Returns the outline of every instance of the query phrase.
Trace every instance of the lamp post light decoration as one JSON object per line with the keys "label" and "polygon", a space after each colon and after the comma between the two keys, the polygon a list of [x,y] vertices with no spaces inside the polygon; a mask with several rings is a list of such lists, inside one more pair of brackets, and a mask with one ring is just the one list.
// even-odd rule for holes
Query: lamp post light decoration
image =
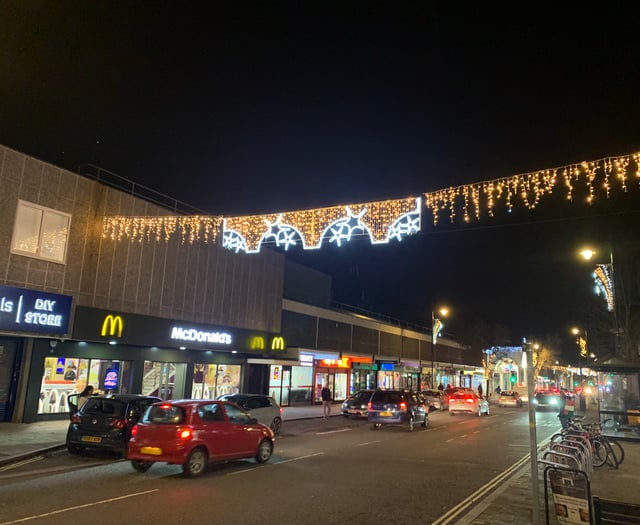
{"label": "lamp post light decoration", "polygon": [[[614,328],[614,350],[617,355],[620,351],[619,337],[620,333],[618,322],[616,295],[614,263],[613,252],[609,251],[609,262],[596,264],[595,270],[592,274],[596,285],[596,292],[598,295],[603,294],[607,305],[607,310],[613,314]],[[590,248],[586,248],[580,251],[580,254],[585,260],[590,261],[598,253]]]}
{"label": "lamp post light decoration", "polygon": [[[447,307],[441,307],[436,312],[433,308],[431,312],[432,328],[432,347],[433,351],[432,368],[432,374],[433,388],[436,388],[437,377],[436,376],[436,371],[437,352],[436,354],[437,339],[445,325],[440,318],[448,315],[449,311]],[[436,317],[437,313],[440,317]]]}

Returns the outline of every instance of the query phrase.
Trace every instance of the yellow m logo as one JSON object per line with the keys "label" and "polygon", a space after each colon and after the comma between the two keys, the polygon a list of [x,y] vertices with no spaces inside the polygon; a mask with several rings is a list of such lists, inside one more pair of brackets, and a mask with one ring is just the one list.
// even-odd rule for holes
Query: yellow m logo
{"label": "yellow m logo", "polygon": [[251,342],[251,349],[256,350],[264,350],[265,342],[263,337],[259,336],[254,336]]}
{"label": "yellow m logo", "polygon": [[123,328],[124,324],[122,318],[118,315],[114,316],[110,314],[105,317],[103,322],[101,332],[101,336],[113,336],[122,337]]}
{"label": "yellow m logo", "polygon": [[271,348],[273,350],[283,350],[285,349],[285,345],[284,338],[280,336],[275,336],[272,341]]}

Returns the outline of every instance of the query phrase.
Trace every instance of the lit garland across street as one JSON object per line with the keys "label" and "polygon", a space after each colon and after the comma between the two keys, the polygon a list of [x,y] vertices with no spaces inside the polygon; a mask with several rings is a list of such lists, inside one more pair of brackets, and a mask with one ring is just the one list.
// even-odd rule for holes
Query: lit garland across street
{"label": "lit garland across street", "polygon": [[[274,245],[286,249],[295,246],[309,250],[321,248],[323,241],[340,246],[356,237],[367,236],[372,244],[387,243],[420,232],[422,197],[409,198],[238,217],[185,216],[134,217],[118,216],[104,217],[102,237],[116,240],[167,242],[177,234],[182,243],[215,243],[222,236],[222,246],[236,252],[257,253],[263,245]],[[567,200],[572,200],[578,191],[586,192],[586,200],[590,205],[601,192],[607,200],[615,187],[627,192],[630,177],[640,183],[640,152],[627,155],[607,158],[443,189],[423,194],[425,208],[431,211],[435,227],[441,213],[447,214],[453,223],[460,214],[465,222],[480,218],[485,214],[493,218],[496,206],[503,205],[509,213],[518,202],[530,210],[536,208],[543,197],[554,192],[564,192]]]}

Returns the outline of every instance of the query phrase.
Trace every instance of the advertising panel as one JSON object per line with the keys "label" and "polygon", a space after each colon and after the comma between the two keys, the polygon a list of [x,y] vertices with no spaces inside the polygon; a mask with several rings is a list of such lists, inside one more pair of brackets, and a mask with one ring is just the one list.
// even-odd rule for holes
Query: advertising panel
{"label": "advertising panel", "polygon": [[68,296],[0,285],[0,330],[45,334],[62,336],[67,334],[72,302],[72,297]]}

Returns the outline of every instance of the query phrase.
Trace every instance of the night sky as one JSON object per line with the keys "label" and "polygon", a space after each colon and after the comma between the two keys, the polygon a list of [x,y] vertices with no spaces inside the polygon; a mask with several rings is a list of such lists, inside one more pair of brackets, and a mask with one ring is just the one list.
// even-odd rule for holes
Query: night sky
{"label": "night sky", "polygon": [[[404,197],[451,186],[640,151],[639,8],[620,4],[594,7],[540,3],[504,9],[503,4],[440,2],[85,2],[9,0],[0,6],[0,143],[75,172],[80,164],[94,164],[217,215],[244,215]],[[291,257],[335,275],[335,299],[413,322],[429,324],[431,305],[446,303],[454,313],[444,332],[457,339],[480,321],[505,325],[516,343],[524,336],[567,335],[569,326],[589,323],[605,301],[593,297],[589,267],[579,261],[575,251],[586,242],[616,252],[636,240],[640,216],[640,190],[635,183],[628,192],[591,206],[554,199],[534,212],[520,210],[465,225],[432,226],[425,216],[422,234],[384,248],[357,241],[345,249],[296,254]]]}

